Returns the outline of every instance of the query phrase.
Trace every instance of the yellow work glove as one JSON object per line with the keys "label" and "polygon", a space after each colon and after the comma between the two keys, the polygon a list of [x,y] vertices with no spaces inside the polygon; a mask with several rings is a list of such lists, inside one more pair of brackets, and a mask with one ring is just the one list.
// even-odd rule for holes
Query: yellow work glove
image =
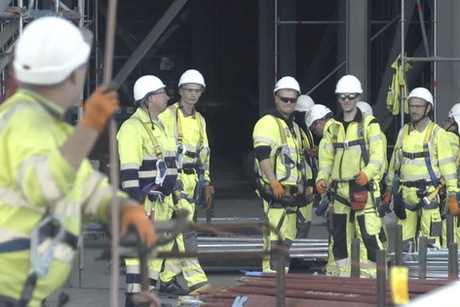
{"label": "yellow work glove", "polygon": [[458,202],[456,196],[450,196],[447,201],[447,204],[448,210],[451,214],[455,216],[459,214],[459,207]]}
{"label": "yellow work glove", "polygon": [[360,186],[363,186],[367,184],[368,183],[368,179],[366,174],[362,171],[360,171],[353,177],[355,178],[355,182]]}
{"label": "yellow work glove", "polygon": [[390,191],[386,191],[384,195],[383,196],[382,201],[382,205],[389,206],[391,200],[392,192]]}
{"label": "yellow work glove", "polygon": [[132,225],[136,230],[142,243],[144,243],[148,249],[152,248],[156,244],[157,238],[156,232],[144,209],[142,205],[131,203],[123,207],[121,217],[121,236],[126,235],[129,226]]}
{"label": "yellow work glove", "polygon": [[316,188],[317,192],[321,195],[326,193],[327,187],[326,181],[323,179],[319,180],[316,184]]}
{"label": "yellow work glove", "polygon": [[281,184],[281,183],[277,181],[272,181],[274,182],[270,182],[270,185],[273,191],[273,195],[277,198],[281,198],[284,194],[284,188]]}
{"label": "yellow work glove", "polygon": [[81,121],[81,125],[89,127],[94,129],[99,132],[103,131],[108,121],[112,115],[119,110],[119,104],[118,95],[116,91],[110,90],[108,86],[102,86],[94,91],[89,98],[85,101],[85,109],[83,117]]}

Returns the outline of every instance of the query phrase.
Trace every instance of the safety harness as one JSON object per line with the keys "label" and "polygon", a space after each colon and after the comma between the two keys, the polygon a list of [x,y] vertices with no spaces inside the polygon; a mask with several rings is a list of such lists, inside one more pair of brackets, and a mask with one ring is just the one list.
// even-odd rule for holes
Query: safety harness
{"label": "safety harness", "polygon": [[[157,158],[156,165],[156,169],[157,173],[154,181],[141,188],[142,195],[150,194],[155,199],[160,197],[160,202],[162,197],[170,194],[173,190],[174,185],[177,178],[177,168],[173,157],[164,157],[161,147],[157,139],[151,130],[148,124],[147,124],[137,117],[132,117],[140,122],[148,134],[152,144],[155,154]],[[159,188],[152,189],[155,185]]]}
{"label": "safety harness", "polygon": [[[280,160],[285,169],[285,175],[281,178],[277,180],[281,183],[291,178],[292,170],[297,168],[301,175],[297,179],[296,185],[286,185],[284,186],[290,190],[281,198],[275,200],[269,183],[263,177],[259,169],[255,163],[255,182],[257,190],[262,198],[271,204],[270,207],[275,208],[279,208],[291,206],[305,206],[306,202],[304,197],[308,183],[304,169],[305,165],[302,161],[296,161],[292,158],[287,139],[285,128],[283,127],[282,120],[275,116],[271,115],[276,121],[280,135],[282,144],[275,150],[274,156],[275,156],[273,168],[275,175],[277,174],[277,161]],[[297,139],[302,140],[301,132],[297,125],[293,127]]]}
{"label": "safety harness", "polygon": [[[178,199],[185,199],[190,203],[197,203],[200,201],[205,183],[205,163],[208,161],[210,153],[210,149],[204,146],[203,142],[205,138],[204,120],[199,112],[194,111],[194,115],[198,123],[200,139],[195,151],[188,150],[186,144],[183,143],[184,136],[181,118],[180,119],[179,112],[180,105],[174,105],[170,107],[175,117],[175,125],[176,129],[175,132],[178,145],[176,160],[177,167],[179,172],[187,174],[196,174],[198,177],[198,181],[193,197],[189,198],[183,191],[180,195]],[[196,163],[183,163],[184,156],[194,159]]]}
{"label": "safety harness", "polygon": [[[426,130],[424,138],[423,148],[423,152],[404,152],[402,149],[403,140],[408,134],[410,130],[410,124],[406,124],[400,141],[400,145],[398,149],[400,152],[401,158],[399,156],[400,162],[395,170],[395,177],[398,176],[393,183],[393,190],[392,188],[393,197],[396,197],[398,190],[398,185],[409,187],[415,187],[421,190],[425,190],[427,185],[433,185],[438,192],[441,188],[440,186],[444,184],[444,180],[438,180],[432,167],[430,158],[429,143],[435,124],[434,122],[430,121]],[[399,180],[403,157],[413,160],[414,159],[423,157],[430,177],[430,181],[422,180],[400,182]],[[421,202],[414,207],[410,206],[403,202],[405,208],[411,211],[416,211],[422,207],[420,206],[429,206],[431,201],[436,195],[431,195],[430,193],[431,198]],[[420,191],[424,193],[418,195],[423,200],[426,195],[426,191]]]}

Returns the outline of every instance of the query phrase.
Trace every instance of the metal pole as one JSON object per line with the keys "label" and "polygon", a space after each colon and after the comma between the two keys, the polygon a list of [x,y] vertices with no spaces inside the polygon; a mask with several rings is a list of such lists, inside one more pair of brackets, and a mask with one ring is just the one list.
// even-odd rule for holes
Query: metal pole
{"label": "metal pole", "polygon": [[377,306],[380,307],[385,307],[386,305],[386,265],[385,261],[386,257],[386,253],[385,250],[378,250],[377,255]]}
{"label": "metal pole", "polygon": [[397,266],[401,266],[403,265],[402,256],[402,225],[396,225],[395,229],[395,233],[394,237],[395,239],[395,261],[394,265]]}
{"label": "metal pole", "polygon": [[358,278],[360,277],[360,239],[358,238],[354,238],[352,239],[351,252],[351,277]]}
{"label": "metal pole", "polygon": [[[109,125],[109,141],[110,163],[110,174],[113,196],[112,194],[111,215],[111,252],[112,256],[111,277],[110,302],[110,306],[114,307],[118,307],[119,268],[119,198],[117,197],[117,193],[119,184],[118,169],[118,155],[116,137],[117,128],[115,119],[111,118]],[[112,67],[114,48],[116,18],[117,4],[117,0],[108,0],[108,8],[106,34],[105,49],[105,58],[103,76],[104,84],[109,84],[112,78]]]}
{"label": "metal pole", "polygon": [[276,290],[276,303],[277,301],[276,307],[285,307],[286,302],[285,293],[286,280],[285,271],[285,262],[286,258],[285,253],[286,252],[283,248],[282,242],[278,241],[276,244],[278,248],[272,254],[272,256],[275,256],[277,265],[276,270],[277,285]]}
{"label": "metal pole", "polygon": [[[436,123],[437,115],[437,100],[438,84],[437,69],[438,65],[437,61],[433,61],[433,87],[434,109],[434,120]],[[437,42],[438,20],[437,14],[438,14],[437,4],[437,0],[434,0],[434,10],[433,31],[433,41],[434,39],[433,48],[433,55],[436,59],[438,53]]]}
{"label": "metal pole", "polygon": [[275,85],[278,79],[278,59],[277,61],[278,55],[278,8],[278,2],[279,1],[275,0],[274,14],[275,16],[274,25],[275,29],[274,34],[274,83]]}
{"label": "metal pole", "polygon": [[[400,58],[402,69],[403,78],[405,79],[405,36],[404,32],[405,24],[405,0],[401,0],[401,22],[400,20],[401,30],[400,34],[401,36],[401,56]],[[400,88],[400,115],[401,127],[405,126],[404,125],[404,97],[404,92],[402,88]]]}
{"label": "metal pole", "polygon": [[458,279],[458,247],[457,243],[453,242],[448,244],[449,255],[448,268],[449,273],[448,274],[450,279],[454,280]]}
{"label": "metal pole", "polygon": [[447,239],[447,246],[449,246],[449,244],[454,242],[454,218],[449,212],[446,216],[446,223],[447,235],[446,233]]}
{"label": "metal pole", "polygon": [[428,241],[427,237],[423,236],[419,238],[419,267],[418,278],[421,279],[426,279],[427,273],[427,245]]}

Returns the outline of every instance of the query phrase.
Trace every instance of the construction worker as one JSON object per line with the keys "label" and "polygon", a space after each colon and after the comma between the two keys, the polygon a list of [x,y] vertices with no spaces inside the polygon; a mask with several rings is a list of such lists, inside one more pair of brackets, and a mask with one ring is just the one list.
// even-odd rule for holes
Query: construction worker
{"label": "construction worker", "polygon": [[393,195],[394,212],[397,217],[397,223],[402,226],[403,251],[409,252],[418,251],[418,236],[427,236],[429,245],[441,247],[442,221],[439,207],[441,202],[439,191],[445,182],[447,193],[447,207],[449,212],[454,215],[458,214],[459,210],[456,196],[458,191],[456,173],[456,165],[454,156],[451,149],[450,140],[447,132],[429,119],[434,107],[432,94],[427,88],[419,87],[412,90],[407,98],[409,105],[409,112],[411,120],[409,124],[404,125],[399,132],[386,177],[387,189],[384,196],[383,203],[388,206]]}
{"label": "construction worker", "polygon": [[[196,206],[203,193],[207,207],[212,201],[213,188],[210,184],[210,152],[205,119],[194,107],[205,90],[206,86],[203,76],[199,71],[191,69],[184,72],[181,76],[178,83],[180,100],[166,109],[159,117],[168,130],[173,132],[177,145],[178,177],[184,187],[177,200],[179,209],[187,210],[189,214],[189,219],[193,220],[196,213]],[[187,283],[189,290],[193,291],[207,284],[208,279],[197,258],[180,258],[175,259],[166,259],[163,270],[160,275],[160,293],[183,295],[184,291],[176,281],[176,276],[182,272]],[[194,231],[178,236],[173,249],[181,251],[197,252],[197,233]]]}
{"label": "construction worker", "polygon": [[[382,207],[380,206],[381,204],[382,188],[384,188],[383,191],[385,191],[387,187],[382,186],[384,183],[384,178],[388,167],[387,148],[387,139],[385,134],[381,130],[380,134],[382,141],[382,146],[383,152],[385,156],[384,162],[384,166],[381,168],[379,176],[375,178],[374,182],[377,184],[374,187],[374,198],[377,203],[377,208],[378,206],[380,216],[383,217],[388,210],[386,206]],[[362,101],[357,102],[357,106],[361,111],[363,113],[373,116],[373,109],[369,103]]]}
{"label": "construction worker", "polygon": [[328,189],[334,189],[333,204],[333,213],[329,212],[334,223],[331,228],[330,251],[336,264],[327,268],[327,273],[333,275],[350,276],[351,270],[351,247],[352,239],[356,237],[360,239],[360,276],[365,277],[376,277],[376,259],[377,251],[384,248],[382,241],[384,234],[381,220],[378,215],[372,195],[372,189],[375,180],[384,164],[384,156],[379,124],[373,116],[362,113],[356,106],[363,92],[361,83],[355,76],[345,75],[337,83],[335,92],[342,110],[334,119],[327,121],[319,148],[319,172],[316,181],[316,189],[322,195],[326,193]]}
{"label": "construction worker", "polygon": [[[266,249],[272,249],[279,239],[282,239],[286,249],[285,254],[286,259],[285,266],[286,273],[289,269],[289,249],[296,235],[296,224],[298,208],[311,203],[312,199],[312,187],[308,187],[308,179],[312,179],[312,171],[303,159],[303,152],[308,149],[304,143],[306,137],[302,136],[303,132],[293,120],[293,115],[300,92],[300,86],[293,77],[287,76],[282,78],[277,82],[273,91],[276,109],[273,113],[265,115],[255,124],[253,132],[253,140],[257,171],[257,179],[256,184],[263,203],[264,212],[268,222],[278,230],[283,237],[279,238],[274,230],[268,235],[264,235],[264,245]],[[274,272],[276,268],[276,260],[268,256],[263,258],[262,268],[264,272]]]}
{"label": "construction worker", "polygon": [[[134,114],[122,124],[117,135],[120,161],[120,179],[123,190],[131,197],[142,203],[147,214],[154,220],[170,220],[173,216],[174,206],[171,194],[177,179],[177,169],[175,160],[176,154],[176,144],[172,133],[168,133],[158,119],[158,114],[166,109],[169,98],[165,89],[166,85],[157,77],[152,75],[146,75],[141,77],[135,82],[133,90],[135,104],[139,106]],[[132,294],[141,292],[139,259],[126,259],[126,291],[125,295],[126,301],[125,306],[135,306],[132,298]],[[156,259],[149,263],[150,290],[155,288],[161,268],[162,260]]]}
{"label": "construction worker", "polygon": [[[72,270],[72,261],[76,253],[83,217],[106,224],[110,222],[112,190],[105,175],[93,169],[87,157],[112,114],[119,109],[118,94],[106,86],[100,86],[86,101],[83,119],[74,127],[62,120],[67,109],[78,106],[83,89],[91,47],[77,27],[69,21],[55,17],[42,17],[28,24],[16,43],[14,64],[15,76],[18,82],[18,91],[0,106],[0,158],[3,170],[0,180],[0,306],[42,306],[42,301],[66,281]],[[156,241],[155,229],[136,200],[130,199],[124,192],[119,192],[121,219],[121,235],[125,234],[129,225],[134,226],[144,244],[151,248]]]}
{"label": "construction worker", "polygon": [[[309,95],[300,95],[298,98],[294,113],[294,120],[303,131],[306,138],[304,141],[308,149],[303,153],[305,159],[312,171],[312,181],[315,178],[318,170],[317,163],[317,150],[312,133],[307,127],[305,123],[305,114],[315,103]],[[313,208],[315,199],[318,203],[320,199],[319,194],[315,193],[313,200],[305,206],[299,207],[297,215],[297,231],[296,238],[303,239],[307,239],[313,216]],[[312,188],[314,185],[314,180],[309,184]]]}
{"label": "construction worker", "polygon": [[[460,116],[460,103],[458,103],[453,105],[448,114],[448,118],[443,122],[442,121],[441,127],[447,131],[452,152],[457,168],[457,184],[459,184],[460,166],[459,168],[460,146],[459,130]],[[442,247],[448,247],[447,236],[447,232],[446,213],[445,206],[440,206],[445,208],[442,208],[441,212],[441,216],[443,220],[442,237]],[[460,242],[460,229],[458,223],[458,218],[456,215],[453,219],[454,231],[453,238],[456,243]]]}

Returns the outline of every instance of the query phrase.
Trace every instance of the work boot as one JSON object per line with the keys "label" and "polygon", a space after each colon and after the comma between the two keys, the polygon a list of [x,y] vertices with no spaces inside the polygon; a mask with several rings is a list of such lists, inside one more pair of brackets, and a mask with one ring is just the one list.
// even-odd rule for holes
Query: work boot
{"label": "work boot", "polygon": [[176,298],[179,296],[188,295],[188,291],[187,291],[181,287],[181,285],[177,282],[176,278],[175,278],[170,281],[165,283],[161,281],[159,292],[161,295],[165,294],[172,297],[172,298]]}
{"label": "work boot", "polygon": [[192,292],[208,284],[208,282],[202,282],[200,283],[199,283],[189,287],[190,292]]}

